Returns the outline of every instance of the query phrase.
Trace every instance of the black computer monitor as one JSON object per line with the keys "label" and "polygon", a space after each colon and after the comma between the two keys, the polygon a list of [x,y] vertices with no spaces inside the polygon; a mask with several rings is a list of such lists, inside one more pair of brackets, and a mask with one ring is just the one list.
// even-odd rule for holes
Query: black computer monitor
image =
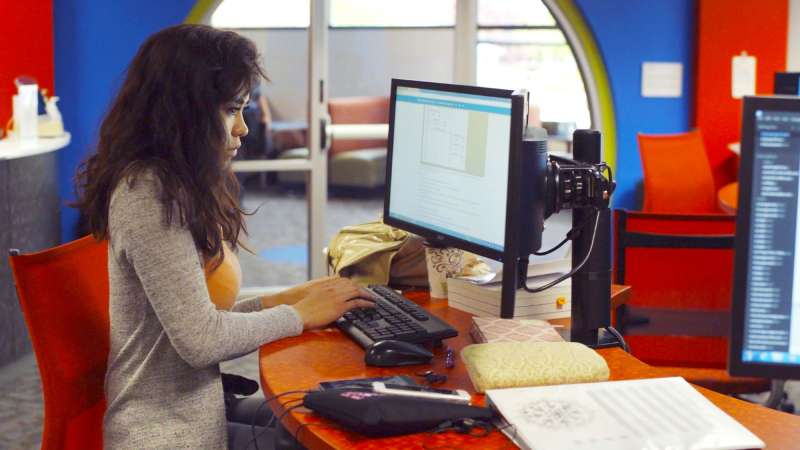
{"label": "black computer monitor", "polygon": [[774,86],[773,93],[777,95],[800,95],[800,72],[776,72],[774,75]]}
{"label": "black computer monitor", "polygon": [[800,97],[776,96],[772,97],[744,97],[737,229],[735,241],[734,290],[732,308],[731,337],[728,369],[732,375],[755,376],[783,379],[800,377],[800,259],[800,176]]}
{"label": "black computer monitor", "polygon": [[521,225],[507,214],[516,198],[512,166],[512,147],[521,144],[526,102],[526,95],[507,90],[406,80],[392,79],[391,91],[387,169],[387,186],[384,205],[384,223],[421,235],[433,245],[452,246],[500,261],[507,244],[507,227]]}
{"label": "black computer monitor", "polygon": [[[576,272],[563,275],[576,277],[572,285],[572,339],[591,345],[599,345],[599,331],[610,323],[610,245],[608,239],[608,202],[615,184],[603,174],[605,165],[600,162],[600,133],[593,130],[576,130],[574,152],[579,161],[563,159],[549,161],[545,136],[532,131],[523,140],[528,100],[527,92],[406,80],[392,79],[391,90],[386,187],[384,206],[384,223],[423,236],[432,245],[457,247],[502,262],[504,272],[501,296],[501,317],[510,318],[514,316],[516,291],[525,285],[529,254],[540,250],[544,219],[552,213],[573,208],[573,226],[583,227],[589,214],[595,217],[594,233],[580,233],[574,240],[580,255],[572,255]],[[533,286],[542,291],[547,286]]]}

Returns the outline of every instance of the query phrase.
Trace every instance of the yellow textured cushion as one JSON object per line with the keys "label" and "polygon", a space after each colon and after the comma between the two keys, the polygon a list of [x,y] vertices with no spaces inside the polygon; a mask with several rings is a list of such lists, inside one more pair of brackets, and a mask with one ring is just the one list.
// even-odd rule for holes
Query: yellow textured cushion
{"label": "yellow textured cushion", "polygon": [[604,359],[593,350],[582,344],[571,342],[501,342],[469,345],[460,352],[476,391],[484,392],[488,389],[604,381],[609,379],[609,369]]}

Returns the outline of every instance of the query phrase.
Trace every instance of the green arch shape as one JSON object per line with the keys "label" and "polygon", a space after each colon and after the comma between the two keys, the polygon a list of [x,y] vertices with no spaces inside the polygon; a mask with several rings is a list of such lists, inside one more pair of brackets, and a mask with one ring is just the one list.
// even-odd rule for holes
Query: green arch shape
{"label": "green arch shape", "polygon": [[222,0],[197,0],[197,1],[189,13],[183,23],[199,24],[202,23],[209,23],[210,15],[218,7]]}
{"label": "green arch shape", "polygon": [[594,36],[583,15],[574,0],[543,0],[564,33],[573,52],[581,72],[587,94],[593,125],[602,133],[603,158],[612,168],[616,169],[617,150],[616,145],[616,121],[612,94],[607,69]]}

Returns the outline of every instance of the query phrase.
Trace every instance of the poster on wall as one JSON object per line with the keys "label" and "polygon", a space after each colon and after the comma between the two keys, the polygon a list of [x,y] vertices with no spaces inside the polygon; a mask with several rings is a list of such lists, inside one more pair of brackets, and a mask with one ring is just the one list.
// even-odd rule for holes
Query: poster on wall
{"label": "poster on wall", "polygon": [[642,76],[641,93],[642,97],[671,98],[678,98],[682,96],[683,63],[673,62],[644,62],[642,65]]}

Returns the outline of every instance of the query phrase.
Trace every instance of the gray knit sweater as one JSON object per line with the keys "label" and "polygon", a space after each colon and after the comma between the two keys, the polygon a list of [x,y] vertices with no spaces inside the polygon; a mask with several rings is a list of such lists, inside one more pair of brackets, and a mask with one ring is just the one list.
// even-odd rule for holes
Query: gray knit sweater
{"label": "gray knit sweater", "polygon": [[106,381],[107,408],[104,420],[104,447],[116,449],[223,449],[227,442],[225,413],[219,363],[254,351],[262,344],[302,332],[302,321],[294,309],[285,305],[262,310],[259,298],[238,302],[230,312],[217,310],[210,300],[202,267],[202,260],[188,229],[177,224],[166,225],[160,199],[160,185],[152,175],[142,175],[133,187],[122,181],[113,194],[109,212],[110,245],[108,262],[110,291],[110,351]]}

